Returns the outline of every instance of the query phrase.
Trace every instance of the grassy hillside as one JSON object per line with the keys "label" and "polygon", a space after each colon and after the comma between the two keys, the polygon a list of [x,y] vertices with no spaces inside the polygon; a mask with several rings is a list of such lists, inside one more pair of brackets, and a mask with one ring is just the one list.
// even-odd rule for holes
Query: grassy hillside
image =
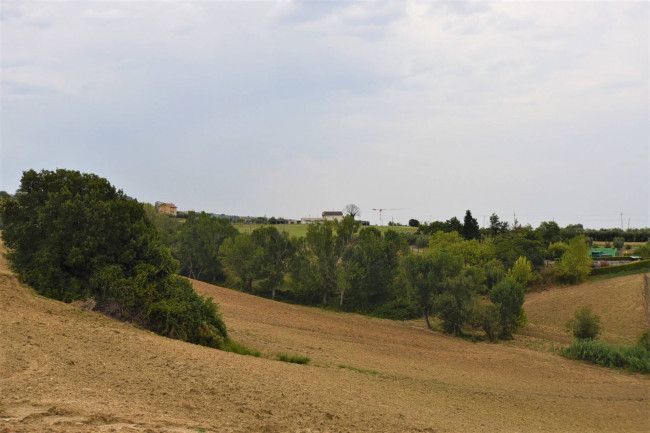
{"label": "grassy hillside", "polygon": [[[233,338],[269,353],[294,353],[311,357],[310,365],[297,365],[261,358],[247,357],[168,339],[80,308],[40,297],[18,283],[0,262],[0,432],[78,432],[101,431],[136,432],[438,432],[529,431],[561,432],[608,431],[647,431],[650,378],[567,360],[553,354],[494,344],[475,344],[424,329],[420,321],[402,323],[279,303],[194,281],[197,291],[216,297]],[[531,304],[532,321],[538,321],[534,305],[544,305],[541,300]]]}
{"label": "grassy hillside", "polygon": [[643,274],[637,274],[573,286],[561,287],[541,292],[528,294],[524,305],[529,323],[528,327],[521,331],[522,334],[559,342],[570,342],[571,336],[565,328],[566,322],[573,317],[574,310],[578,307],[586,305],[591,305],[593,312],[601,316],[602,338],[611,343],[619,343],[634,344],[639,336],[644,332],[644,315],[641,300],[641,289],[643,282]]}

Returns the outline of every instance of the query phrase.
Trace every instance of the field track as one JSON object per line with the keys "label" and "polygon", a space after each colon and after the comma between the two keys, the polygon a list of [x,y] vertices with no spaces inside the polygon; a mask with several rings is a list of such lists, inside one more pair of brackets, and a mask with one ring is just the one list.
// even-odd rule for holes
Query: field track
{"label": "field track", "polygon": [[167,339],[86,310],[40,297],[22,285],[0,264],[0,432],[486,432],[646,432],[650,425],[650,378],[566,360],[556,355],[502,344],[476,344],[423,329],[419,321],[402,323],[279,303],[194,281],[197,291],[214,297],[219,303],[233,338],[270,354],[284,352],[311,357],[310,365],[289,364],[269,359],[240,356]]}

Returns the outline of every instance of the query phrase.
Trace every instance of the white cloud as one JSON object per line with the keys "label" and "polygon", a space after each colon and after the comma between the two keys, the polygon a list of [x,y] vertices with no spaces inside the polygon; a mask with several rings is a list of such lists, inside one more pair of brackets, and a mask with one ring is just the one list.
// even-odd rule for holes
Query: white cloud
{"label": "white cloud", "polygon": [[[158,3],[141,2],[2,4],[3,189],[14,189],[21,170],[50,164],[97,171],[146,200],[186,198],[193,208],[220,212],[265,213],[296,217],[317,208],[356,202],[363,207],[404,207],[416,217],[459,215],[468,207],[479,214],[502,210],[546,219],[564,214],[601,215],[631,208],[648,222],[648,3],[590,2],[379,2],[178,2]],[[629,182],[644,186],[628,194],[619,194],[613,185],[592,188],[601,167],[626,167]],[[627,153],[610,152],[616,146],[626,146]],[[159,173],[175,172],[172,182]],[[612,197],[602,206],[602,196]]]}

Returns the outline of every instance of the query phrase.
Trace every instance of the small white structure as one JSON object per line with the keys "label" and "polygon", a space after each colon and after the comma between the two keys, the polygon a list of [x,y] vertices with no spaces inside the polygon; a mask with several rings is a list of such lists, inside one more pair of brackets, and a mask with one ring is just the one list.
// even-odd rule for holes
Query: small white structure
{"label": "small white structure", "polygon": [[343,218],[343,212],[339,211],[326,211],[322,212],[322,219],[325,220],[342,220]]}

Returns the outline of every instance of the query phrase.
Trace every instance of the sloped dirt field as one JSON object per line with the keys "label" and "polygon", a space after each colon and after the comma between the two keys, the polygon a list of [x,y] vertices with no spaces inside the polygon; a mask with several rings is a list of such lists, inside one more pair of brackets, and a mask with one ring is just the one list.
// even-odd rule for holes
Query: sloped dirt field
{"label": "sloped dirt field", "polygon": [[601,318],[601,338],[613,344],[635,344],[640,335],[647,329],[642,301],[641,290],[643,283],[643,273],[573,286],[559,287],[550,290],[527,294],[524,306],[530,324],[520,333],[553,341],[569,343],[572,337],[566,330],[566,322],[572,318],[576,307],[591,306],[593,312]]}
{"label": "sloped dirt field", "polygon": [[311,357],[309,366],[226,353],[168,339],[80,308],[39,297],[16,281],[3,267],[0,274],[0,432],[482,432],[486,431],[531,432],[649,431],[650,423],[650,382],[647,377],[601,368],[526,349],[492,344],[475,344],[423,329],[419,322],[400,323],[283,304],[196,282],[195,289],[218,300],[233,338],[270,354],[283,352]]}

